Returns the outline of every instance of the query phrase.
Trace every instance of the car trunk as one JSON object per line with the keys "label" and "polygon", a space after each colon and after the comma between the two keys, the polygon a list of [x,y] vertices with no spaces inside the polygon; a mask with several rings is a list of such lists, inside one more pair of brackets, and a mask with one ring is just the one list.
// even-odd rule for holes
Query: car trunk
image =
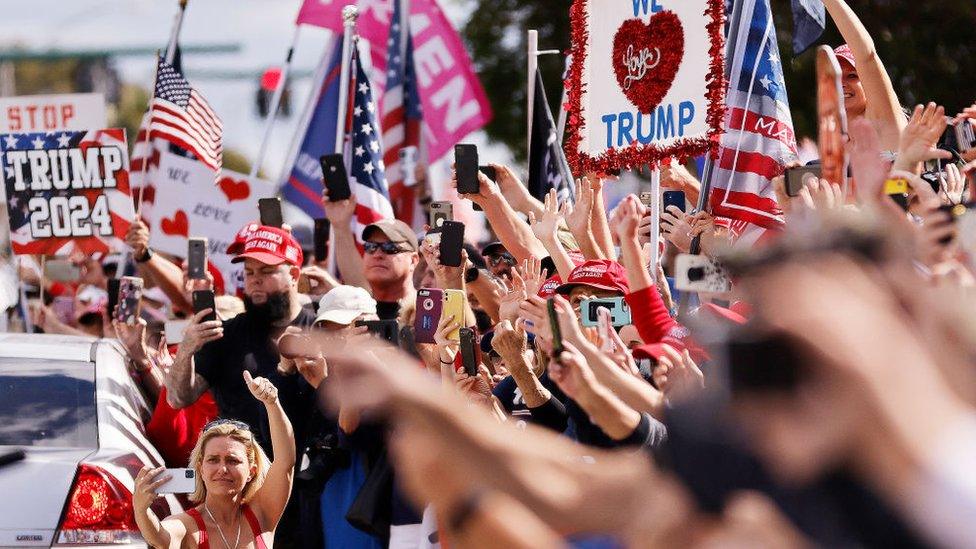
{"label": "car trunk", "polygon": [[[50,546],[72,487],[79,463],[94,452],[89,449],[26,448],[26,459],[0,467],[0,491],[4,500],[4,512],[0,514],[0,546]],[[8,446],[0,446],[0,454],[5,454],[17,448]]]}

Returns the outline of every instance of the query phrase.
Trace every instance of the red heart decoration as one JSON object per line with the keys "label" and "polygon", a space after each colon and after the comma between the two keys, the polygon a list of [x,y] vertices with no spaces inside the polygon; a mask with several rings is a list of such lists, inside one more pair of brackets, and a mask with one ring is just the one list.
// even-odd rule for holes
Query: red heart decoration
{"label": "red heart decoration", "polygon": [[684,49],[684,33],[680,20],[674,12],[662,11],[651,17],[647,24],[636,18],[624,21],[618,29],[614,37],[612,63],[618,83],[626,97],[636,106],[641,113],[650,114],[668,93],[683,59]]}
{"label": "red heart decoration", "polygon": [[186,213],[182,210],[177,210],[173,218],[172,219],[164,217],[161,221],[161,228],[164,233],[170,235],[181,235],[184,237],[188,237],[188,219]]}
{"label": "red heart decoration", "polygon": [[230,202],[247,199],[250,195],[250,190],[249,183],[245,180],[235,180],[229,176],[225,176],[220,179],[218,184],[220,188]]}

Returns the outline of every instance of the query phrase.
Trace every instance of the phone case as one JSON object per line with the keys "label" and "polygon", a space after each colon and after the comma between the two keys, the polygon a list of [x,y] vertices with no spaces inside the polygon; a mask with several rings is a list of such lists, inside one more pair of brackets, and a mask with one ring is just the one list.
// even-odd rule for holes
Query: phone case
{"label": "phone case", "polygon": [[482,173],[492,181],[497,181],[497,170],[493,166],[487,165],[479,166],[479,171]]}
{"label": "phone case", "polygon": [[[464,291],[453,289],[443,290],[443,303],[442,316],[452,316],[455,322],[460,325],[464,325],[464,306],[466,299]],[[448,334],[448,339],[458,341],[460,328],[458,328]]]}
{"label": "phone case", "polygon": [[114,318],[117,304],[118,306],[120,285],[121,281],[116,278],[109,278],[107,282],[108,304],[107,310],[110,317]]}
{"label": "phone case", "polygon": [[330,224],[327,218],[315,218],[314,223],[313,235],[314,241],[314,258],[317,262],[326,260],[328,253],[328,246],[330,234]]}
{"label": "phone case", "polygon": [[470,376],[476,376],[478,372],[478,356],[475,341],[475,335],[474,330],[466,327],[459,330],[459,351],[461,355],[461,363],[463,371]]}
{"label": "phone case", "polygon": [[611,314],[611,324],[615,327],[627,325],[632,323],[631,312],[624,298],[620,297],[616,298],[593,298],[583,300],[580,305],[580,310],[582,318],[581,324],[586,327],[597,326],[599,322],[599,308],[603,307],[609,310]]}
{"label": "phone case", "polygon": [[262,225],[280,228],[283,224],[280,198],[273,197],[271,198],[261,198],[258,203],[260,220]]}
{"label": "phone case", "polygon": [[335,201],[349,199],[351,196],[351,191],[343,157],[340,153],[321,156],[320,161],[323,174],[323,181],[325,186],[329,192],[329,201]]}
{"label": "phone case", "polygon": [[653,203],[653,192],[641,192],[639,195],[639,201],[643,204],[645,208],[651,208]]}
{"label": "phone case", "polygon": [[187,468],[167,468],[160,476],[168,475],[172,478],[157,489],[157,493],[191,493],[195,492],[196,482],[195,470]]}
{"label": "phone case", "polygon": [[119,298],[115,319],[119,321],[131,325],[136,324],[140,314],[140,309],[143,286],[143,279],[136,277],[123,277],[120,279]]}
{"label": "phone case", "polygon": [[440,253],[440,261],[442,265],[452,267],[459,267],[461,264],[462,256],[461,252],[464,238],[464,223],[453,221],[445,221],[441,228]]}
{"label": "phone case", "polygon": [[552,336],[552,357],[558,357],[564,350],[561,334],[561,330],[555,308],[555,299],[551,297],[547,299],[547,307],[548,319]]}
{"label": "phone case", "polygon": [[431,230],[439,230],[445,221],[453,221],[453,205],[449,202],[441,201],[431,203],[430,214],[430,219],[429,223]]}
{"label": "phone case", "polygon": [[457,178],[457,192],[460,194],[477,194],[480,190],[480,183],[478,177],[478,153],[476,145],[470,144],[459,144],[455,146],[455,167]]}
{"label": "phone case", "polygon": [[715,259],[704,255],[680,254],[675,258],[675,287],[682,291],[713,293],[724,293],[731,290],[731,282],[721,264]]}
{"label": "phone case", "polygon": [[682,191],[664,191],[662,199],[662,211],[668,211],[668,206],[676,206],[680,211],[685,212],[686,210],[686,204],[685,193]]}
{"label": "phone case", "polygon": [[187,271],[187,275],[189,279],[206,279],[207,250],[208,238],[195,237],[188,240]]}
{"label": "phone case", "polygon": [[787,195],[793,197],[797,196],[807,180],[811,178],[819,178],[821,174],[820,166],[806,166],[787,169],[785,173],[786,181],[786,189]]}
{"label": "phone case", "polygon": [[214,293],[210,290],[197,290],[192,293],[193,306],[194,314],[208,308],[213,310],[200,321],[204,322],[217,320],[214,299]]}
{"label": "phone case", "polygon": [[435,343],[435,335],[442,313],[444,296],[442,290],[438,289],[421,289],[417,291],[415,319],[414,325],[415,339],[416,343]]}

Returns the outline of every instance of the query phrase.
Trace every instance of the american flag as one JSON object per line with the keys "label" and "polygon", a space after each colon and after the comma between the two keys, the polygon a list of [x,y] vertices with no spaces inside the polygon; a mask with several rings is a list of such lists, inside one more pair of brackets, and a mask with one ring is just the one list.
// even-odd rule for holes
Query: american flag
{"label": "american flag", "polygon": [[422,117],[420,98],[416,84],[412,43],[406,16],[402,11],[402,0],[394,0],[389,36],[386,69],[386,90],[383,96],[381,124],[383,131],[384,161],[387,168],[390,197],[396,217],[412,226],[424,222],[415,218],[419,211],[414,184],[414,171],[420,148]]}
{"label": "american flag", "polygon": [[[6,189],[7,207],[9,215],[11,248],[15,255],[26,255],[67,256],[76,250],[89,254],[128,250],[124,237],[134,216],[126,163],[127,144],[124,129],[103,129],[101,130],[10,134],[0,135],[0,164]],[[78,149],[85,150],[90,147],[117,147],[123,156],[123,168],[114,174],[116,186],[111,188],[103,188],[32,191],[29,187],[22,191],[15,190],[13,184],[14,168],[7,165],[6,152],[21,150],[59,150]],[[92,208],[99,196],[104,194],[113,234],[106,236],[54,236],[43,238],[32,237],[31,216],[40,214],[29,209],[28,205],[32,197],[48,199],[59,196],[73,197],[84,196]],[[69,225],[53,208],[44,220],[39,220],[38,224],[65,227]],[[93,215],[91,222],[93,227],[99,220]],[[82,219],[81,224],[89,226],[89,220]]]}
{"label": "american flag", "polygon": [[348,156],[350,185],[357,199],[356,217],[353,228],[354,234],[360,236],[365,226],[382,219],[389,219],[394,217],[385,175],[385,169],[381,139],[376,121],[376,105],[372,98],[371,86],[359,59],[358,52],[353,48],[352,62],[354,79],[350,83],[350,92],[354,94],[351,116],[347,117],[348,122],[347,131],[350,147]]}
{"label": "american flag", "polygon": [[151,105],[150,140],[160,137],[179,147],[192,153],[200,161],[216,172],[220,171],[222,163],[222,123],[206,101],[173,66],[159,58],[155,90]]}
{"label": "american flag", "polygon": [[[183,152],[160,137],[152,140],[147,140],[150,122],[150,114],[148,109],[142,117],[136,136],[132,145],[132,152],[130,156],[130,184],[134,190],[149,184],[148,179],[153,169],[158,166],[159,162],[160,151],[169,150],[174,153]],[[182,72],[182,55],[178,44],[174,44],[173,66],[177,72]],[[151,188],[147,188],[145,192],[144,201],[150,203],[154,202],[154,197]],[[145,214],[146,208],[141,211]]]}
{"label": "american flag", "polygon": [[784,166],[796,158],[797,148],[769,0],[737,0],[729,28],[729,40],[735,40],[736,47],[729,57],[729,86],[726,99],[727,109],[724,133],[721,138],[713,175],[713,185],[709,198],[712,214],[768,228],[782,227],[782,213],[776,202],[771,180],[784,172]]}

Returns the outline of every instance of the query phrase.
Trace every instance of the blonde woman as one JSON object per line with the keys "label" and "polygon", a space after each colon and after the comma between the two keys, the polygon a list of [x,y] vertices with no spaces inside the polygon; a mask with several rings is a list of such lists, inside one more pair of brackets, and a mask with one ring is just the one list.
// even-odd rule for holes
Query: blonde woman
{"label": "blonde woman", "polygon": [[219,419],[205,426],[190,456],[190,467],[196,472],[196,488],[189,498],[199,505],[183,513],[171,516],[160,522],[149,507],[158,495],[156,491],[170,477],[160,476],[164,468],[143,468],[136,477],[133,501],[136,521],[146,542],[152,546],[165,548],[194,547],[209,549],[212,541],[214,548],[235,549],[239,547],[263,549],[272,547],[276,527],[283,513],[290,494],[296,456],[293,429],[278,400],[277,388],[265,378],[253,378],[246,369],[243,374],[245,383],[253,396],[264,404],[268,415],[275,459],[269,466],[268,459],[247,425],[240,421]]}

